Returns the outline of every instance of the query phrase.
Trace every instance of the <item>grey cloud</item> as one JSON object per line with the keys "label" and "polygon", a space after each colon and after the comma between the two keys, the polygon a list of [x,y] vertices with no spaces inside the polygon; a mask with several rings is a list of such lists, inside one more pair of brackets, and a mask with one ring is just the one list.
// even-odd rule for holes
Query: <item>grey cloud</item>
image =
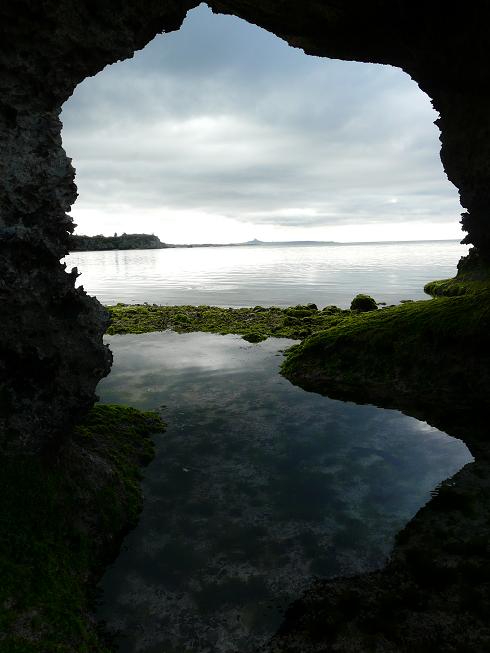
{"label": "grey cloud", "polygon": [[[405,74],[392,68],[309,58],[265,32],[231,17],[214,16],[204,6],[191,13],[180,32],[157,38],[132,60],[108,68],[96,77],[83,82],[63,110],[65,148],[75,161],[81,206],[101,208],[124,204],[133,208],[199,209],[256,224],[307,226],[415,219],[442,221],[456,217],[460,210],[455,189],[447,182],[440,163],[438,133],[432,122],[436,117],[427,100]],[[314,211],[302,213],[300,208],[308,207]]]}

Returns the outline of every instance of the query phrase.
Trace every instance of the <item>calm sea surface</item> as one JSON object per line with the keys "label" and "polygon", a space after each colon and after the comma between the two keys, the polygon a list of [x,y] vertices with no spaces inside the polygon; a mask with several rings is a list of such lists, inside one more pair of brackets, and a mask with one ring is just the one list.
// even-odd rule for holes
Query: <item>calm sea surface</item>
{"label": "calm sea surface", "polygon": [[330,304],[346,307],[357,293],[363,292],[389,304],[405,299],[424,299],[423,287],[426,282],[455,275],[458,259],[469,249],[454,241],[435,242],[328,246],[270,246],[88,252],[70,254],[66,259],[68,269],[76,266],[81,274],[79,281],[89,294],[97,296],[102,303],[150,303],[176,305],[181,304],[232,306],[276,305],[282,306],[313,302],[320,307]]}
{"label": "calm sea surface", "polygon": [[[315,578],[358,573],[379,567],[390,553],[394,536],[430,497],[431,490],[473,458],[463,443],[417,420],[396,411],[333,400],[298,388],[277,374],[284,350],[292,341],[274,338],[253,346],[237,336],[164,332],[107,337],[115,358],[112,373],[97,387],[102,401],[126,403],[144,409],[157,409],[168,423],[168,431],[157,438],[157,456],[146,471],[144,483],[145,507],[138,527],[127,536],[120,556],[103,577],[99,617],[106,622],[122,653],[249,653],[271,636],[280,624],[284,610]],[[189,261],[196,252],[177,251],[169,255]],[[297,295],[298,302],[316,296]],[[157,259],[163,259],[168,252],[157,252]],[[270,295],[262,288],[264,304]]]}

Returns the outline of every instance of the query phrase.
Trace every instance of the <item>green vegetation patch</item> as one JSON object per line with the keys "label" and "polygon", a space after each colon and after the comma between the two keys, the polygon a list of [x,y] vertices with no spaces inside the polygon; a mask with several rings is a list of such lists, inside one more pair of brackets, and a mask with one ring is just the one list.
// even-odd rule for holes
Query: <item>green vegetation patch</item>
{"label": "green vegetation patch", "polygon": [[358,392],[379,393],[385,396],[415,393],[423,400],[439,403],[441,399],[488,403],[487,392],[490,362],[490,290],[453,297],[443,297],[430,300],[406,303],[396,307],[365,313],[353,313],[347,318],[314,335],[288,350],[282,371],[285,376],[301,385],[321,392],[334,387],[355,387]]}
{"label": "green vegetation patch", "polygon": [[164,425],[158,415],[116,405],[96,405],[76,431],[72,440],[56,459],[47,461],[32,457],[2,458],[0,483],[0,650],[4,653],[101,653],[107,650],[90,616],[94,595],[94,586],[108,561],[116,555],[121,538],[136,522],[142,503],[140,487],[141,467],[153,458],[153,444],[149,435],[164,430]]}
{"label": "green vegetation patch", "polygon": [[439,296],[446,296],[450,297],[486,291],[490,291],[490,264],[487,260],[482,260],[476,250],[472,247],[466,257],[461,258],[458,264],[458,271],[456,277],[449,279],[439,280],[430,282],[425,285],[424,290],[426,293],[434,297]]}
{"label": "green vegetation patch", "polygon": [[111,315],[111,323],[108,329],[108,334],[142,333],[170,329],[181,333],[198,331],[222,334],[240,334],[250,342],[259,342],[270,336],[297,339],[302,339],[314,333],[342,322],[350,315],[350,311],[331,306],[319,311],[314,304],[302,305],[285,308],[257,306],[253,308],[228,308],[209,306],[182,306],[132,305],[118,304],[106,307]]}
{"label": "green vegetation patch", "polygon": [[376,311],[378,307],[375,301],[371,296],[364,294],[359,294],[354,297],[351,303],[350,307],[352,311],[365,312]]}
{"label": "green vegetation patch", "polygon": [[424,286],[424,292],[434,297],[444,296],[449,297],[457,296],[474,293],[478,293],[490,289],[490,282],[487,280],[478,280],[468,279],[459,275],[454,278],[433,281],[428,283]]}
{"label": "green vegetation patch", "polygon": [[121,235],[108,236],[98,235],[94,236],[76,235],[69,235],[68,244],[70,251],[87,251],[110,250],[150,249],[158,249],[167,247],[166,243],[162,243],[158,237],[154,235],[144,234],[128,234],[124,233]]}

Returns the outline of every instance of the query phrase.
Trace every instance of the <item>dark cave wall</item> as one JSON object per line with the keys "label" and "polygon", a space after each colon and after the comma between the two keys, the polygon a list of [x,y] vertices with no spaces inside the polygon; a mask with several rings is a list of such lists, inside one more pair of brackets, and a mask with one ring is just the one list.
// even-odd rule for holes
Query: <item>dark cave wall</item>
{"label": "dark cave wall", "polygon": [[129,9],[127,2],[25,1],[1,3],[0,8],[0,305],[1,326],[0,349],[0,447],[8,452],[42,453],[51,452],[62,444],[72,427],[93,404],[97,382],[110,371],[112,356],[101,340],[108,323],[108,315],[99,303],[74,286],[76,274],[66,273],[59,260],[68,252],[67,241],[74,225],[66,214],[77,197],[73,168],[62,147],[59,115],[62,105],[80,81],[102,69],[108,63],[130,56],[161,31],[179,27],[186,13],[179,2],[148,2]]}
{"label": "dark cave wall", "polygon": [[[95,385],[110,369],[111,356],[101,341],[108,319],[99,303],[74,287],[75,275],[67,274],[58,261],[67,253],[67,237],[74,227],[66,214],[76,197],[73,169],[61,146],[59,111],[78,83],[110,63],[129,57],[160,32],[179,29],[188,9],[200,3],[192,0],[142,0],[138,3],[121,0],[7,0],[0,4],[0,313],[2,321],[0,344],[0,447],[36,453],[58,445],[69,432],[72,424],[93,404]],[[490,231],[487,218],[490,206],[490,122],[489,71],[486,33],[490,9],[475,1],[453,8],[442,2],[377,1],[323,2],[317,0],[209,1],[213,11],[234,14],[259,25],[312,55],[391,64],[406,70],[430,96],[441,117],[442,162],[449,178],[460,190],[467,240],[475,245],[481,257],[490,260]]]}

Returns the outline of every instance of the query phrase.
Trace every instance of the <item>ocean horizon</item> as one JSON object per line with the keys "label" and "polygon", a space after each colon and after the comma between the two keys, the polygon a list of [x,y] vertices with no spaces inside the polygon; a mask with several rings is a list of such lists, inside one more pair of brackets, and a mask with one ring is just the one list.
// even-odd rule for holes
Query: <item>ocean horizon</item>
{"label": "ocean horizon", "polygon": [[130,303],[151,303],[173,305],[210,305],[234,307],[262,305],[287,306],[312,302],[320,307],[331,304],[346,308],[354,296],[360,292],[370,294],[379,302],[394,304],[407,299],[425,299],[423,288],[428,281],[455,276],[459,259],[467,253],[468,248],[457,241],[412,241],[369,243],[346,243],[330,246],[303,244],[264,244],[257,246],[184,247],[138,250],[112,250],[73,252],[64,259],[68,269],[75,266],[81,274],[77,282],[91,295],[95,295],[103,304]]}

